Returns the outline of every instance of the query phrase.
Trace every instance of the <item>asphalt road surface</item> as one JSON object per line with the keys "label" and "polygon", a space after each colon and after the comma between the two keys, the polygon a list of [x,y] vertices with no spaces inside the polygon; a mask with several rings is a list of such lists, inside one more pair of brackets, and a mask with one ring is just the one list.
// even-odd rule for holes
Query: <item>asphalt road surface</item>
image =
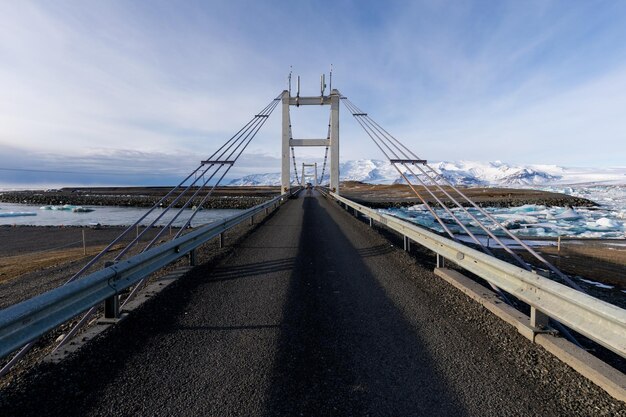
{"label": "asphalt road surface", "polygon": [[60,365],[44,365],[0,393],[0,415],[91,415],[311,416],[479,416],[626,415],[625,407],[517,333],[437,277],[417,259],[392,246],[389,241],[337,205],[314,193],[303,192],[298,199],[290,200],[235,247],[230,255],[216,263],[200,266],[112,330]]}

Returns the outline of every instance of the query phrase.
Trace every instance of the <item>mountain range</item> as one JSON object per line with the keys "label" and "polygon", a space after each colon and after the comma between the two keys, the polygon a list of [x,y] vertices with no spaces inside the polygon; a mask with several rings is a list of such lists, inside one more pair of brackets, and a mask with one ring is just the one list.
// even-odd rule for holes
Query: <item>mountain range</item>
{"label": "mountain range", "polygon": [[[591,168],[563,167],[555,165],[515,165],[499,161],[489,162],[465,161],[442,161],[429,163],[436,171],[446,179],[456,185],[479,186],[523,187],[553,185],[573,185],[577,184],[594,185],[621,185],[626,184],[626,167],[614,168]],[[357,181],[376,184],[387,184],[400,183],[404,181],[393,165],[387,161],[368,159],[344,161],[340,165],[340,180],[345,181]],[[280,172],[248,175],[231,181],[228,185],[280,185]],[[328,182],[328,170],[326,170],[322,183]],[[317,165],[319,170],[318,175],[321,175],[321,166]],[[296,180],[292,171],[292,181]]]}

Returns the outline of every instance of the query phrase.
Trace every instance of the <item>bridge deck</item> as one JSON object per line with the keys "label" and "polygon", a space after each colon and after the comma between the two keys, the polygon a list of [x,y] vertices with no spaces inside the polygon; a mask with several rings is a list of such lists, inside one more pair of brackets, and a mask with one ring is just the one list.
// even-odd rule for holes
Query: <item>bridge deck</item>
{"label": "bridge deck", "polygon": [[141,311],[115,328],[110,338],[88,346],[64,366],[51,368],[29,386],[30,403],[26,394],[8,399],[20,414],[75,415],[244,415],[248,416],[301,415],[556,415],[593,414],[614,406],[604,393],[470,302],[364,224],[355,221],[350,214],[315,194],[302,193],[300,198],[288,202],[235,248],[233,254],[215,266],[203,266]]}

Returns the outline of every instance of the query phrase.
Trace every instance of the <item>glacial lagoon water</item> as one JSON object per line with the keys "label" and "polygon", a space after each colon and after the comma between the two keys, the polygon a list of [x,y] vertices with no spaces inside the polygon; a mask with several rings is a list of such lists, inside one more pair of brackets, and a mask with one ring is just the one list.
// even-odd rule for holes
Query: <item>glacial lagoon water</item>
{"label": "glacial lagoon water", "polygon": [[[626,238],[626,186],[595,186],[593,187],[556,187],[544,188],[548,191],[553,191],[586,198],[598,203],[600,207],[588,208],[549,207],[541,205],[529,205],[507,208],[486,208],[485,211],[489,213],[515,235],[526,238],[545,237],[612,238]],[[422,204],[407,208],[381,210],[382,211],[443,233],[443,229]],[[468,228],[472,232],[483,236],[485,233],[471,217],[460,208],[450,209]],[[444,209],[435,209],[437,214],[454,233],[464,233]],[[486,224],[491,224],[477,209],[471,208],[467,211]],[[503,231],[493,224],[490,228],[496,235],[504,235]]]}
{"label": "glacial lagoon water", "polygon": [[[0,203],[0,225],[67,226],[88,226],[96,224],[115,226],[128,226],[132,224],[150,209],[144,208],[109,206],[83,206],[83,208],[94,210],[86,212],[77,212],[70,209],[51,209],[38,206],[23,204]],[[234,215],[243,211],[236,209],[212,209],[199,211],[192,221],[193,227],[214,222]],[[187,209],[174,221],[173,226],[178,227],[182,226],[192,213],[192,209]],[[169,210],[156,224],[161,226],[167,225],[178,210]],[[141,224],[145,226],[162,213],[163,209],[157,209],[148,216]]]}
{"label": "glacial lagoon water", "polygon": [[[598,203],[600,207],[588,208],[548,207],[540,205],[530,205],[508,208],[487,208],[486,210],[513,233],[520,237],[530,238],[537,237],[554,237],[558,236],[586,238],[626,238],[626,186],[595,186],[579,187],[557,186],[542,189],[586,198]],[[84,206],[92,212],[74,212],[70,210],[45,210],[38,206],[19,204],[0,203],[0,225],[30,225],[51,226],[62,225],[85,226],[96,223],[103,225],[131,225],[149,209],[143,208],[100,206]],[[444,231],[422,204],[408,208],[382,210],[382,211],[435,230]],[[192,222],[193,226],[209,223],[231,216],[241,211],[233,209],[201,210]],[[450,210],[463,221],[473,233],[480,235],[485,234],[470,217],[460,208]],[[453,232],[462,233],[461,228],[455,225],[452,218],[442,209],[436,209],[437,214],[444,220]],[[174,226],[181,226],[191,214],[191,210],[186,210],[185,214],[175,221]],[[174,213],[167,213],[157,224],[164,225],[168,223]],[[161,213],[160,208],[150,215],[142,224],[146,224]],[[485,219],[476,209],[467,209],[471,214],[480,219]],[[500,235],[505,234],[494,226],[491,230]]]}

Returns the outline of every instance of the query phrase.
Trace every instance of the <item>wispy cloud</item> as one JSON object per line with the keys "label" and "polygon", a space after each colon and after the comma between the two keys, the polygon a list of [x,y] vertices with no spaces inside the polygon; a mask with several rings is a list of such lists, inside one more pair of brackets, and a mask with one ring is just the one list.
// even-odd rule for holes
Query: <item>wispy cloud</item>
{"label": "wispy cloud", "polygon": [[[176,184],[183,180],[193,169],[199,166],[201,157],[193,153],[185,152],[171,153],[102,149],[92,151],[77,158],[69,158],[64,154],[45,152],[37,152],[26,154],[19,148],[3,147],[0,156],[0,175],[3,179],[2,184],[14,186],[39,184],[62,185],[97,184],[126,185],[161,185]],[[236,165],[231,168],[225,178],[227,180],[261,172],[275,172],[280,165],[280,159],[271,155],[256,152],[251,154],[243,154]]]}
{"label": "wispy cloud", "polygon": [[[0,150],[6,164],[14,168],[31,168],[43,163],[50,170],[70,165],[82,170],[134,166],[153,173],[165,169],[186,172],[203,156],[208,155],[283,89],[290,64],[302,78],[303,94],[317,94],[319,74],[335,64],[334,85],[388,129],[429,159],[500,159],[523,163],[549,163],[576,165],[623,164],[619,159],[625,152],[626,121],[619,110],[625,108],[626,50],[626,4],[576,1],[486,2],[384,2],[339,0],[331,2],[189,2],[185,3],[108,1],[2,2],[0,8]],[[248,151],[251,155],[240,171],[273,172],[279,167],[280,117],[278,110]],[[377,151],[342,108],[341,154],[344,159],[379,157]],[[324,136],[328,109],[294,109],[294,134],[300,138]],[[321,158],[323,149],[298,149],[300,157]],[[604,145],[590,155],[590,142]],[[10,179],[6,171],[0,173],[0,183]]]}

